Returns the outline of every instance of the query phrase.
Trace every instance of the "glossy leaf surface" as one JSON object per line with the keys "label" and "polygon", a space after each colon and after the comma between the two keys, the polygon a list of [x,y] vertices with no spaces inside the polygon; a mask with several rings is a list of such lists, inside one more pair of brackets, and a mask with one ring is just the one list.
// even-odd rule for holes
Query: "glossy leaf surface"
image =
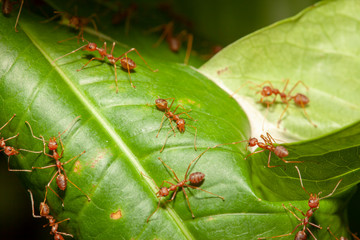
{"label": "glossy leaf surface", "polygon": [[[59,44],[55,42],[73,36],[69,28],[54,23],[38,24],[43,19],[24,10],[19,33],[13,32],[11,19],[2,19],[0,44],[1,52],[1,123],[6,122],[14,113],[18,114],[13,122],[2,131],[2,136],[11,136],[20,131],[20,137],[8,143],[25,149],[42,150],[42,143],[32,138],[24,120],[31,122],[35,135],[42,135],[47,139],[66,129],[75,117],[82,116],[63,136],[65,148],[63,162],[85,150],[85,154],[64,167],[70,179],[93,198],[90,203],[71,183],[65,193],[59,193],[65,199],[65,208],[61,209],[61,202],[50,192],[48,201],[52,212],[58,220],[70,217],[71,221],[62,225],[62,230],[74,234],[76,239],[171,239],[232,239],[236,238],[253,239],[290,232],[297,223],[295,218],[285,212],[281,204],[290,202],[303,210],[307,210],[307,196],[301,188],[293,164],[289,164],[286,171],[281,168],[269,169],[264,167],[267,160],[267,152],[242,160],[247,154],[244,149],[245,143],[209,150],[190,171],[202,171],[207,175],[202,188],[225,197],[225,201],[197,190],[186,190],[196,219],[192,219],[185,197],[180,191],[172,203],[163,202],[159,211],[146,223],[147,217],[155,210],[157,203],[156,188],[153,182],[140,173],[152,177],[159,186],[163,180],[174,182],[171,174],[157,158],[161,157],[182,178],[190,161],[208,147],[216,144],[247,139],[252,135],[248,121],[243,111],[224,91],[194,69],[179,63],[183,57],[174,55],[165,47],[159,50],[148,47],[158,38],[152,35],[144,35],[135,29],[127,39],[119,32],[106,27],[101,33],[104,39],[125,39],[116,44],[114,55],[119,56],[131,47],[136,47],[152,68],[160,69],[155,73],[150,71],[137,55],[130,55],[139,66],[130,74],[137,89],[131,88],[126,71],[118,70],[119,94],[115,94],[114,67],[106,62],[91,62],[84,70],[76,72],[88,59],[87,52],[79,51],[60,60],[53,65],[52,60],[79,47],[75,40]],[[344,179],[335,195],[342,193],[360,181],[356,175],[359,159],[358,123],[325,137],[311,141],[289,145],[290,156],[287,160],[298,159],[305,162],[301,167],[305,186],[309,191],[329,193],[340,178]],[[148,104],[153,104],[158,95],[163,98],[175,97],[174,105],[181,104],[187,109],[192,109],[189,115],[198,121],[185,117],[187,123],[197,127],[197,152],[194,151],[194,129],[188,126],[185,133],[169,137],[164,153],[158,153],[171,126],[166,121],[158,139],[156,136],[163,113]],[[336,212],[344,208],[340,199],[322,201],[316,222],[324,226],[329,224],[345,232],[341,217]],[[35,192],[37,205],[43,198],[44,187],[55,172],[54,168],[19,174],[27,186]],[[21,153],[17,158],[12,157],[11,166],[24,169],[52,164],[51,160],[39,154]],[[331,164],[345,165],[347,161],[347,169],[331,168]],[[99,42],[98,38],[87,33],[86,38],[90,41]],[[314,231],[317,236],[329,236],[326,231]],[[315,161],[325,171],[317,171],[316,165],[307,163]],[[321,185],[322,181],[329,179],[330,183]],[[332,5],[324,3],[323,9]],[[319,184],[316,189],[310,183]],[[304,131],[303,138],[308,137]],[[280,159],[274,158],[275,163]]]}

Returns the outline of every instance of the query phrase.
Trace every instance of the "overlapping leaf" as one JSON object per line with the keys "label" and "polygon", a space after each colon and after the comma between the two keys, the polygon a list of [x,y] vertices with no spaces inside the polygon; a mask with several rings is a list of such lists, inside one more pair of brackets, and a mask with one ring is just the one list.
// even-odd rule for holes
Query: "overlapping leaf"
{"label": "overlapping leaf", "polygon": [[[59,27],[56,23],[38,24],[43,19],[25,11],[22,17],[20,34],[13,32],[9,19],[2,19],[0,40],[1,54],[1,122],[5,122],[15,112],[18,116],[2,134],[7,137],[17,132],[21,133],[17,140],[9,143],[27,149],[41,149],[43,144],[32,138],[24,123],[25,119],[32,124],[35,134],[48,138],[64,130],[76,116],[81,115],[81,119],[64,136],[65,151],[64,160],[69,159],[86,149],[86,154],[65,166],[69,178],[91,196],[92,201],[88,203],[83,195],[75,188],[70,185],[64,194],[65,208],[61,209],[60,200],[49,194],[51,210],[58,220],[70,217],[71,221],[63,225],[63,229],[75,235],[77,239],[152,239],[220,239],[255,239],[260,236],[272,236],[289,232],[292,224],[297,225],[296,219],[284,212],[281,203],[288,201],[305,210],[307,196],[300,187],[298,178],[291,164],[285,172],[282,168],[273,169],[263,168],[268,154],[256,155],[244,162],[244,145],[232,146],[209,150],[198,162],[191,171],[203,171],[207,178],[201,187],[225,197],[225,201],[195,190],[187,191],[193,212],[197,218],[192,219],[185,198],[181,192],[172,203],[164,205],[146,224],[146,218],[157,208],[156,189],[152,181],[142,176],[141,172],[152,177],[158,185],[164,180],[172,181],[170,171],[165,168],[157,158],[160,157],[175,170],[179,177],[183,176],[190,161],[208,147],[216,144],[250,138],[249,122],[234,100],[209,80],[190,67],[167,60],[167,56],[174,59],[172,53],[143,47],[156,42],[156,36],[143,35],[135,29],[128,39],[119,32],[109,28],[100,33],[108,39],[125,39],[117,44],[114,55],[119,55],[128,49],[125,45],[137,48],[152,68],[160,69],[154,74],[135,54],[130,56],[137,62],[138,66],[131,76],[137,90],[130,88],[127,72],[118,70],[119,94],[115,94],[114,70],[112,65],[93,61],[84,71],[76,72],[88,59],[82,50],[52,64],[52,60],[79,47],[75,41],[57,44],[56,41],[73,36],[67,27]],[[320,184],[315,190],[331,191],[338,179],[344,176],[344,180],[339,189],[340,194],[360,180],[354,176],[358,167],[356,161],[351,165],[353,159],[358,160],[357,124],[320,141],[306,142],[289,146],[289,160],[300,159],[306,162],[301,168],[306,188],[311,183]],[[159,137],[155,138],[163,114],[149,105],[158,97],[175,97],[175,104],[181,103],[187,109],[193,109],[189,114],[198,121],[194,122],[187,118],[186,122],[198,128],[197,144],[198,152],[193,151],[194,130],[188,126],[185,133],[169,137],[164,153],[159,153],[169,127],[166,123]],[[20,174],[28,186],[36,193],[37,203],[42,199],[45,185],[56,171],[49,169]],[[329,223],[337,229],[345,229],[336,212],[344,207],[339,201],[323,201],[316,221],[324,226]],[[28,168],[50,164],[51,159],[28,153],[13,159],[13,167]],[[314,135],[315,130],[309,128],[309,135],[305,132],[298,134],[305,138]],[[346,166],[343,170],[331,168],[331,163]],[[111,214],[120,211],[122,216],[118,219],[111,218]],[[89,41],[99,42],[96,36],[85,35]],[[320,5],[318,9],[334,8],[331,4]],[[320,181],[332,178],[331,184],[322,185]],[[327,236],[325,230],[315,233],[320,236]],[[316,172],[317,168],[313,161],[325,170]],[[319,123],[319,132],[325,132]],[[326,158],[327,164],[319,163]],[[330,216],[324,220],[323,214]],[[271,33],[274,38],[279,34]],[[302,118],[301,123],[308,124]],[[309,108],[309,115],[314,116]],[[347,141],[352,138],[352,145]]]}

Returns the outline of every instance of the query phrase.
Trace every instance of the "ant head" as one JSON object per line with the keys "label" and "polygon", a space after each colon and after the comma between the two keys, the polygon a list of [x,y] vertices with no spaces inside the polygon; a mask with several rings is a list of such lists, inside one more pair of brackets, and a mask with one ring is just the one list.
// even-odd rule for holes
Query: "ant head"
{"label": "ant head", "polygon": [[160,197],[164,197],[169,195],[169,191],[166,187],[162,187],[157,193],[157,196]]}
{"label": "ant head", "polygon": [[44,202],[41,202],[40,205],[40,215],[42,216],[46,216],[50,214],[50,210],[48,205]]}
{"label": "ant head", "polygon": [[308,202],[308,206],[311,208],[318,208],[319,206],[319,199],[320,201],[318,194],[312,194],[311,192],[310,197]]}
{"label": "ant head", "polygon": [[300,105],[298,106],[303,106],[308,104],[309,102],[310,101],[308,97],[302,94],[299,93],[297,94],[293,97],[295,104]]}
{"label": "ant head", "polygon": [[17,155],[19,152],[12,147],[8,146],[6,146],[4,150],[5,154],[8,156]]}
{"label": "ant head", "polygon": [[56,137],[53,137],[49,139],[49,143],[48,146],[49,150],[50,150],[52,151],[57,149],[58,147],[57,140],[56,142]]}
{"label": "ant head", "polygon": [[156,99],[155,102],[156,106],[159,110],[164,111],[168,108],[168,102],[164,99],[158,98],[160,99]]}
{"label": "ant head", "polygon": [[85,45],[84,50],[87,51],[96,51],[97,49],[97,44],[95,43],[90,43],[92,42],[88,43],[89,44]]}
{"label": "ant head", "polygon": [[185,130],[185,120],[183,119],[178,119],[176,122],[178,130],[181,132],[179,133],[183,133]]}
{"label": "ant head", "polygon": [[276,155],[281,158],[289,156],[287,155],[289,154],[287,149],[283,146],[279,145],[280,146],[276,146],[274,151],[275,155]]}
{"label": "ant head", "polygon": [[272,93],[272,88],[269,86],[264,86],[261,92],[261,95],[264,96],[270,96]]}
{"label": "ant head", "polygon": [[258,142],[257,138],[250,138],[248,142],[248,146],[252,147],[256,146]]}

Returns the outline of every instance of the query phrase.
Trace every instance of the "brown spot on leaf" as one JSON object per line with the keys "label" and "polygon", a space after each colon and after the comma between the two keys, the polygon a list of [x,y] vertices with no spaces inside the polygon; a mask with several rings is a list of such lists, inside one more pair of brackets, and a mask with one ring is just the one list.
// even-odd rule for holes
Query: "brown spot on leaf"
{"label": "brown spot on leaf", "polygon": [[75,164],[74,171],[75,173],[79,173],[80,172],[82,167],[80,161],[76,161]]}
{"label": "brown spot on leaf", "polygon": [[214,218],[210,216],[210,217],[207,218],[207,221],[211,221],[215,219]]}
{"label": "brown spot on leaf", "polygon": [[120,209],[119,210],[115,212],[110,214],[110,218],[116,220],[120,219],[122,217],[122,213]]}

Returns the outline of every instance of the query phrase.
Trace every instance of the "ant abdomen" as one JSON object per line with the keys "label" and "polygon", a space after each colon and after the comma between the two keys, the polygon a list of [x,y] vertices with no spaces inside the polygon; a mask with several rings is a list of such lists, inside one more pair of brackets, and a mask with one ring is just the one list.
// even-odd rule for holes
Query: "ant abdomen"
{"label": "ant abdomen", "polygon": [[48,205],[46,203],[42,202],[40,204],[40,215],[43,216],[48,216],[50,214],[50,210]]}
{"label": "ant abdomen", "polygon": [[307,235],[306,235],[305,231],[300,231],[295,235],[295,239],[293,240],[306,240],[307,239]]}
{"label": "ant abdomen", "polygon": [[171,50],[171,51],[176,52],[178,52],[180,48],[181,44],[179,40],[179,39],[172,37],[168,39],[168,44]]}
{"label": "ant abdomen", "polygon": [[281,158],[286,157],[287,157],[289,153],[288,154],[288,150],[285,147],[280,145],[280,146],[275,147],[274,153],[279,157]]}
{"label": "ant abdomen", "polygon": [[167,110],[168,106],[168,102],[164,99],[159,99],[161,98],[157,99],[156,98],[155,102],[157,109],[163,111]]}
{"label": "ant abdomen", "polygon": [[196,173],[191,173],[189,176],[189,181],[193,184],[197,184],[201,183],[204,179],[205,178],[205,174],[201,172],[194,172]]}
{"label": "ant abdomen", "polygon": [[67,183],[65,176],[63,174],[59,173],[56,179],[56,182],[59,188],[59,189],[64,191],[66,189]]}
{"label": "ant abdomen", "polygon": [[124,69],[128,69],[131,70],[135,68],[136,68],[136,64],[132,59],[124,57],[124,59],[123,57],[120,61],[121,65]]}
{"label": "ant abdomen", "polygon": [[310,101],[308,97],[302,94],[299,93],[297,94],[293,97],[295,104],[300,105],[298,106],[303,106],[308,104]]}

